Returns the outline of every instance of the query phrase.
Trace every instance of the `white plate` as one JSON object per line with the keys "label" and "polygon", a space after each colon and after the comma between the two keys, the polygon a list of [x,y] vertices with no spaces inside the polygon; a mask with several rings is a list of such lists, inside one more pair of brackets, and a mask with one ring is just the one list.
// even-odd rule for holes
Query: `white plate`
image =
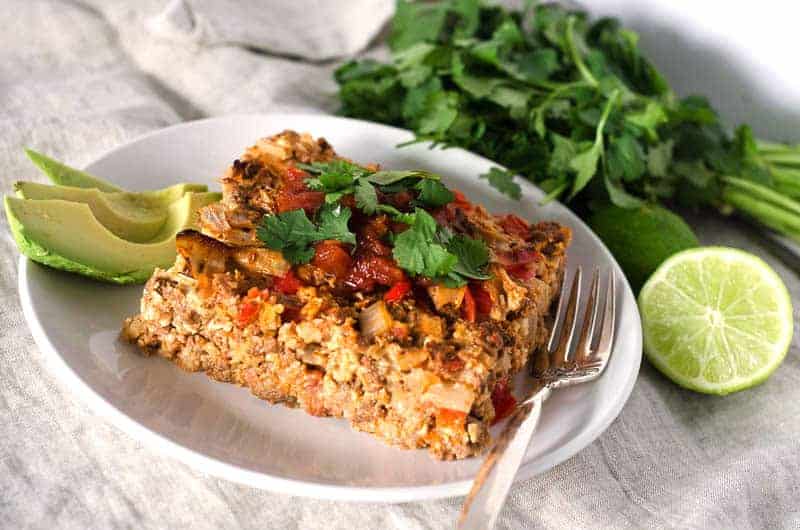
{"label": "white plate", "polygon": [[[205,375],[184,373],[163,359],[140,357],[132,346],[117,340],[122,319],[137,312],[142,286],[118,287],[41,267],[23,258],[19,270],[19,288],[24,312],[38,346],[46,353],[55,373],[91,405],[126,432],[204,472],[257,487],[295,495],[344,500],[396,502],[464,495],[481,461],[436,462],[424,451],[405,451],[388,447],[367,435],[352,431],[345,420],[312,417],[301,411],[270,405],[251,396],[247,390],[207,379]],[[377,124],[327,116],[295,115],[233,116],[186,123],[150,134],[114,150],[86,169],[132,190],[156,188],[184,181],[202,182],[218,189],[216,180],[228,165],[256,139],[289,128],[327,138],[339,153],[359,161],[377,161],[389,168],[421,168],[443,174],[446,182],[495,212],[514,212],[530,220],[551,219],[572,227],[574,238],[569,254],[569,267],[613,267],[618,277],[618,336],[608,372],[597,382],[556,392],[546,405],[541,422],[517,479],[522,480],[555,466],[591,443],[617,416],[632,390],[641,362],[640,321],[634,297],[615,261],[597,237],[575,216],[559,203],[537,207],[542,192],[523,181],[523,201],[506,199],[477,177],[492,167],[492,162],[460,149],[431,150],[422,145],[396,149],[397,144],[411,139],[410,132]]]}

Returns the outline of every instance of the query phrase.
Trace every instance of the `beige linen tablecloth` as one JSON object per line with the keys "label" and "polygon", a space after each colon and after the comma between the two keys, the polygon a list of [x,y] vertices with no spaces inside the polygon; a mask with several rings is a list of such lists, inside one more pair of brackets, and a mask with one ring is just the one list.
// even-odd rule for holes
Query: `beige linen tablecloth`
{"label": "beige linen tablecloth", "polygon": [[[336,106],[331,57],[351,54],[366,46],[380,53],[380,32],[393,4],[383,0],[254,2],[177,1],[107,2],[3,0],[0,11],[0,186],[7,194],[14,179],[41,179],[21,150],[28,145],[79,166],[139,134],[189,119],[222,114],[300,109],[333,112]],[[395,529],[452,528],[461,499],[393,505],[353,504],[293,498],[242,486],[199,473],[140,444],[95,415],[50,373],[23,320],[17,293],[17,252],[4,217],[0,219],[0,528],[114,528]],[[721,399],[693,394],[666,381],[645,362],[629,403],[605,434],[578,455],[549,472],[514,487],[500,522],[500,528],[800,528],[800,367],[796,342],[782,367],[764,386]],[[765,257],[785,279],[797,304],[800,287],[796,276],[767,253],[756,236],[733,221],[696,218],[694,222],[703,242],[739,246]]]}

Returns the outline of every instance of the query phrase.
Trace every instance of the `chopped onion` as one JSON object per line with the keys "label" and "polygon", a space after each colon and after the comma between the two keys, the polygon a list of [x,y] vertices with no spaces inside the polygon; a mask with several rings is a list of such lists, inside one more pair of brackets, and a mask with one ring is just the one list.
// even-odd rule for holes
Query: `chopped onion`
{"label": "chopped onion", "polygon": [[441,340],[444,336],[444,323],[442,319],[424,312],[420,312],[418,315],[418,329],[421,336],[435,340]]}
{"label": "chopped onion", "polygon": [[437,310],[441,310],[446,305],[451,304],[456,308],[460,307],[465,295],[466,287],[462,286],[463,287],[452,288],[437,284],[428,287],[428,292]]}
{"label": "chopped onion", "polygon": [[368,338],[374,337],[390,330],[392,326],[393,320],[383,301],[380,300],[369,306],[363,309],[359,317],[360,321],[361,332]]}

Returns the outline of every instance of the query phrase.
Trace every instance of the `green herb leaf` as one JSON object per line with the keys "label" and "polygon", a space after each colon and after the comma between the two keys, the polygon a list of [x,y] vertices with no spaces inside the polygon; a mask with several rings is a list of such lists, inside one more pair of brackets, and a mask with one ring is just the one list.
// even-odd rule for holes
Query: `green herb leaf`
{"label": "green herb leaf", "polygon": [[662,178],[667,177],[670,165],[673,158],[673,154],[674,140],[669,140],[649,148],[647,156],[647,170],[652,176]]}
{"label": "green herb leaf", "polygon": [[298,243],[304,244],[312,240],[316,230],[313,224],[308,218],[304,210],[294,210],[276,215],[265,215],[257,229],[257,237],[265,243],[267,247],[277,250],[281,250]]}
{"label": "green herb leaf", "polygon": [[319,226],[315,226],[302,209],[276,214],[266,214],[257,228],[257,237],[269,248],[282,252],[285,258],[294,264],[307,263],[314,255],[313,243],[327,239],[333,239],[352,244],[356,243],[355,235],[349,229],[347,225],[352,212],[347,208],[340,205],[335,206],[327,204],[321,208],[319,215]]}
{"label": "green herb leaf", "polygon": [[365,178],[370,182],[382,186],[384,186],[392,184],[408,178],[419,178],[435,180],[439,180],[439,176],[433,173],[419,170],[383,170],[370,174]]}
{"label": "green herb leaf", "polygon": [[641,112],[628,114],[625,118],[626,121],[644,130],[649,140],[653,142],[658,141],[658,135],[657,128],[668,120],[667,115],[662,104],[651,100]]}
{"label": "green herb leaf", "polygon": [[519,184],[514,181],[514,173],[497,167],[493,167],[486,173],[480,175],[480,178],[484,178],[488,180],[489,184],[500,192],[514,199],[521,199],[521,188]]}
{"label": "green herb leaf", "polygon": [[313,248],[309,249],[309,245],[316,240],[317,232],[316,228],[306,215],[305,210],[294,210],[276,215],[271,214],[265,215],[257,229],[257,236],[270,249],[281,251],[286,259],[295,264],[308,262],[313,256]]}
{"label": "green herb leaf", "polygon": [[484,242],[461,235],[456,235],[451,238],[447,244],[447,250],[457,257],[458,261],[452,271],[466,278],[482,280],[490,279],[492,277],[484,271],[489,259],[489,250]]}
{"label": "green herb leaf", "polygon": [[312,164],[297,164],[298,167],[317,176],[306,180],[306,184],[310,189],[332,193],[339,191],[348,190],[353,184],[355,180],[367,175],[371,172],[365,168],[344,160],[339,159],[328,162],[316,162]]}
{"label": "green herb leaf", "polygon": [[355,245],[356,241],[355,234],[349,230],[348,223],[352,213],[349,208],[339,205],[330,205],[326,204],[321,209],[319,215],[319,227],[314,240],[332,239]]}
{"label": "green herb leaf", "polygon": [[360,179],[355,188],[355,199],[357,207],[367,214],[370,215],[374,214],[378,206],[378,198],[374,186],[365,179]]}
{"label": "green herb leaf", "polygon": [[292,245],[281,249],[281,251],[285,259],[291,263],[296,265],[309,263],[315,254],[315,250],[313,246],[307,246],[301,247]]}
{"label": "green herb leaf", "polygon": [[607,160],[608,175],[613,179],[620,179],[626,181],[634,181],[639,179],[644,173],[646,169],[646,164],[645,153],[638,141],[629,134],[626,134],[620,137],[615,138],[611,141],[607,151],[608,155]]}
{"label": "green herb leaf", "polygon": [[435,180],[423,179],[418,182],[415,187],[419,192],[416,202],[423,206],[431,208],[436,208],[452,202],[455,197],[453,193],[439,181]]}
{"label": "green herb leaf", "polygon": [[437,228],[436,221],[424,210],[416,207],[413,222],[409,228],[395,237],[393,256],[401,268],[413,275],[421,275],[433,278],[447,275],[458,261],[457,257],[449,252],[440,244],[434,241]]}
{"label": "green herb leaf", "polygon": [[573,197],[585,187],[593,177],[597,170],[598,161],[604,150],[603,134],[605,125],[618,96],[619,92],[614,92],[606,103],[596,128],[595,136],[595,140],[591,148],[575,156],[570,162],[570,166],[576,173],[576,177],[572,188],[571,197]]}

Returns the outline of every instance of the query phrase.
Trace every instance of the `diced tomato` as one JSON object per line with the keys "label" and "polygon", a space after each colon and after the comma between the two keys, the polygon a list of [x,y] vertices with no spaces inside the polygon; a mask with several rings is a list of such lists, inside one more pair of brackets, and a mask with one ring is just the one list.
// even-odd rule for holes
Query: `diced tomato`
{"label": "diced tomato", "polygon": [[352,210],[357,207],[354,194],[348,194],[341,197],[339,201],[341,205],[351,209]]}
{"label": "diced tomato", "polygon": [[505,266],[505,269],[508,273],[512,277],[522,281],[526,281],[530,280],[536,276],[536,270],[529,264],[520,264],[516,265]]}
{"label": "diced tomato", "polygon": [[445,408],[438,408],[435,414],[437,427],[443,427],[458,430],[463,428],[467,414],[461,411]]}
{"label": "diced tomato", "polygon": [[510,234],[519,236],[524,239],[528,239],[531,234],[530,224],[518,216],[513,214],[507,214],[500,219],[500,224],[504,231]]}
{"label": "diced tomato", "polygon": [[468,289],[475,302],[477,314],[483,316],[487,315],[491,312],[492,304],[491,294],[485,289],[482,282],[470,282]]}
{"label": "diced tomato", "polygon": [[260,304],[257,302],[246,300],[240,304],[237,316],[237,323],[240,327],[244,327],[253,322],[257,318],[260,308]]}
{"label": "diced tomato", "polygon": [[317,209],[323,204],[325,196],[324,192],[306,191],[295,191],[283,190],[277,194],[275,199],[276,203],[276,208],[279,213],[301,209],[305,210],[308,215],[312,215],[316,209]]}
{"label": "diced tomato", "polygon": [[325,272],[333,275],[338,280],[344,279],[347,275],[352,265],[353,260],[350,255],[342,246],[339,242],[333,241],[323,241],[316,245],[316,249],[312,264]]}
{"label": "diced tomato", "polygon": [[402,300],[411,290],[412,286],[410,282],[406,280],[395,283],[384,295],[384,300],[388,302],[398,302]]}
{"label": "diced tomato", "polygon": [[454,197],[454,201],[450,204],[454,204],[457,207],[468,210],[472,208],[472,204],[463,193],[457,190],[452,190]]}
{"label": "diced tomato", "polygon": [[286,177],[284,183],[284,189],[288,191],[292,191],[296,192],[301,191],[308,191],[305,181],[309,176],[306,172],[293,166],[289,166],[286,171]]}
{"label": "diced tomato", "polygon": [[389,230],[389,218],[384,215],[380,215],[371,219],[358,230],[357,243],[360,253],[368,255],[372,255],[390,257],[392,252],[391,249],[383,240]]}
{"label": "diced tomato", "polygon": [[464,290],[464,296],[461,307],[461,313],[463,318],[470,322],[475,322],[477,313],[476,304],[475,300],[469,288]]}
{"label": "diced tomato", "polygon": [[299,279],[295,275],[292,270],[289,270],[285,276],[275,279],[274,286],[281,294],[295,294],[302,285]]}
{"label": "diced tomato", "polygon": [[357,258],[345,281],[348,286],[356,290],[367,291],[374,289],[376,284],[386,286],[390,286],[407,279],[404,272],[397,265],[393,259],[383,256],[376,256],[361,256]]}
{"label": "diced tomato", "polygon": [[397,208],[403,209],[408,207],[414,198],[414,196],[410,191],[406,190],[395,193],[386,195],[386,202]]}
{"label": "diced tomato", "polygon": [[517,401],[511,392],[508,379],[504,379],[497,382],[491,394],[491,398],[495,411],[494,424],[511,414],[517,405]]}

